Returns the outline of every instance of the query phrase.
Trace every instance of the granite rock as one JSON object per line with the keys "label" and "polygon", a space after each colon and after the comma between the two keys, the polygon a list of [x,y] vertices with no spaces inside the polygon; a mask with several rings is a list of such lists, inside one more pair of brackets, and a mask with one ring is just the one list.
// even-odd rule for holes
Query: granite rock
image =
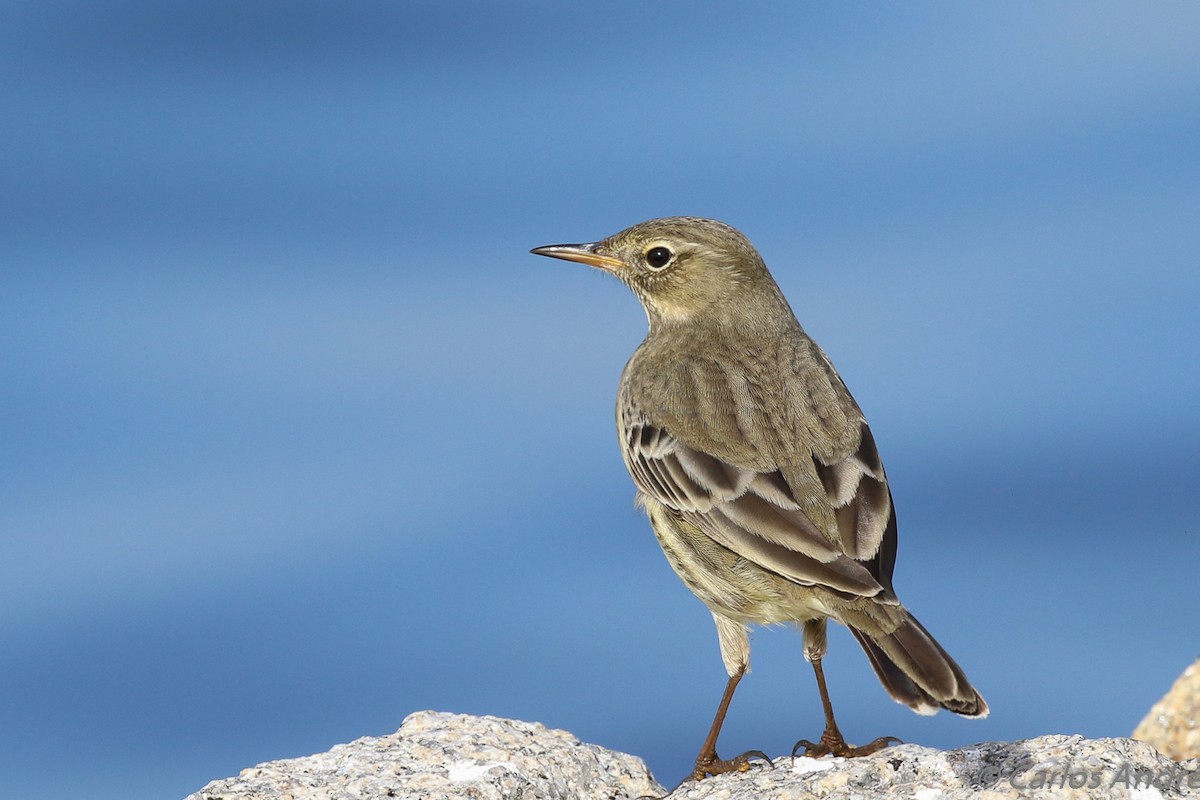
{"label": "granite rock", "polygon": [[210,783],[186,800],[385,800],[389,798],[470,798],[474,800],[545,799],[550,800],[615,800],[663,793],[640,758],[581,742],[571,734],[535,723],[477,716],[425,711],[411,714],[396,733],[380,737],[365,737],[316,755],[266,763],[242,771],[238,776]]}
{"label": "granite rock", "polygon": [[1200,659],[1187,668],[1164,697],[1155,704],[1133,733],[1133,738],[1149,743],[1167,757],[1177,760],[1200,758]]}
{"label": "granite rock", "polygon": [[1181,763],[1168,760],[1147,745],[1130,739],[1089,739],[1076,735],[1050,735],[1013,742],[992,742],[946,751],[911,744],[897,745],[864,758],[778,759],[774,768],[759,768],[683,786],[671,795],[671,800],[715,800],[765,798],[776,800],[999,800],[1035,799],[1072,800],[1174,800],[1178,798],[1200,798],[1200,761]]}
{"label": "granite rock", "polygon": [[[395,734],[336,746],[327,753],[258,765],[235,777],[211,783],[186,800],[370,800],[394,798],[497,800],[579,800],[660,797],[666,793],[639,758],[583,743],[571,734],[535,723],[425,711],[411,715]],[[1147,744],[1130,739],[1086,739],[1081,736],[1052,735],[1014,742],[983,743],[947,752],[906,743],[857,760],[778,757],[773,764],[755,763],[750,769],[682,785],[671,794],[672,800],[731,800],[737,798],[872,800],[1046,799],[1165,800],[1200,797],[1200,760],[1172,762]]]}

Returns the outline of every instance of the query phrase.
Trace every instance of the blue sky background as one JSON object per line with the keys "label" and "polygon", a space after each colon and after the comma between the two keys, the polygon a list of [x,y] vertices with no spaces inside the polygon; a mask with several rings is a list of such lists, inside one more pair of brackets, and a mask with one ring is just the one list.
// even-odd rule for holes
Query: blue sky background
{"label": "blue sky background", "polygon": [[[888,699],[850,636],[835,634],[827,667],[843,730],[856,742],[888,734],[941,748],[1051,733],[1124,736],[1200,650],[1196,610],[1200,260],[1200,7],[1187,3],[626,3],[36,2],[0,4],[0,664],[0,768],[12,797],[177,798],[245,767],[395,730],[407,713],[426,708],[533,719],[645,757],[664,783],[680,778],[698,749],[725,680],[709,615],[671,574],[633,500],[612,427],[619,370],[645,332],[643,313],[620,284],[583,268],[528,255],[534,245],[599,238],[648,217],[677,214],[715,216],[745,230],[763,253],[807,329],[829,352],[870,418],[893,483],[902,528],[897,591],[963,665],[994,709],[988,721],[917,717]],[[758,632],[751,674],[736,697],[720,749],[783,751],[820,731],[820,704],[796,632]]]}

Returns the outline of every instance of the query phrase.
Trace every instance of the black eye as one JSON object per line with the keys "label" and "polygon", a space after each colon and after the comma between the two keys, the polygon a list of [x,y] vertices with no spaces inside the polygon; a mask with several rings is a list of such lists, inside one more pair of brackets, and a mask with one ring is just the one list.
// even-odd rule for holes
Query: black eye
{"label": "black eye", "polygon": [[649,266],[656,269],[660,269],[666,266],[671,259],[673,254],[668,248],[659,246],[652,248],[646,252],[645,257]]}

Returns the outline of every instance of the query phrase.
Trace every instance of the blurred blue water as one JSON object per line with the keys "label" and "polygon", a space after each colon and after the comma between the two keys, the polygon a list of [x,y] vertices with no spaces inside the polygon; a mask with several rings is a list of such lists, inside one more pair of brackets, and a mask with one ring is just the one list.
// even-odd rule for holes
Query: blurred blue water
{"label": "blurred blue water", "polygon": [[[670,573],[632,499],[611,428],[618,372],[645,331],[637,304],[614,280],[526,255],[535,244],[598,238],[649,216],[683,213],[722,217],[754,238],[811,334],[829,351],[871,419],[894,485],[902,527],[897,589],[982,688],[994,711],[986,722],[918,718],[886,699],[850,636],[835,634],[828,668],[842,725],[853,740],[887,733],[939,746],[1059,732],[1125,736],[1199,649],[1195,602],[1198,371],[1200,57],[1195,6],[1080,4],[770,5],[618,4],[582,9],[552,3],[10,3],[0,6],[0,269],[0,698],[0,761],[14,797],[176,798],[261,760],[307,754],[358,736],[391,732],[410,711],[432,708],[535,719],[644,756],[666,784],[685,773],[724,681],[709,616]],[[721,749],[784,751],[819,725],[819,706],[795,633],[757,633],[752,676],[739,689]]]}

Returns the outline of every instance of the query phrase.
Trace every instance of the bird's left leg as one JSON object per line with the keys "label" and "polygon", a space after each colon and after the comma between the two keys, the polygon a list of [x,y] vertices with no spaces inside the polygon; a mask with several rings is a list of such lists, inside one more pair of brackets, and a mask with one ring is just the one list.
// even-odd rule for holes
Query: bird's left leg
{"label": "bird's left leg", "polygon": [[707,776],[734,771],[743,771],[749,768],[751,758],[758,757],[770,763],[770,759],[762,751],[752,750],[730,759],[721,759],[716,753],[716,743],[731,700],[737,685],[748,669],[749,653],[749,641],[745,625],[714,614],[722,656],[729,678],[712,725],[696,760],[694,770],[685,780],[701,780]]}
{"label": "bird's left leg", "polygon": [[813,666],[825,716],[825,729],[819,741],[814,743],[806,739],[800,739],[792,749],[793,758],[803,748],[804,752],[800,754],[812,757],[831,755],[850,758],[868,755],[900,741],[895,737],[881,737],[863,746],[855,747],[847,744],[836,723],[821,662],[827,650],[827,618],[805,621],[804,628],[805,656]]}

